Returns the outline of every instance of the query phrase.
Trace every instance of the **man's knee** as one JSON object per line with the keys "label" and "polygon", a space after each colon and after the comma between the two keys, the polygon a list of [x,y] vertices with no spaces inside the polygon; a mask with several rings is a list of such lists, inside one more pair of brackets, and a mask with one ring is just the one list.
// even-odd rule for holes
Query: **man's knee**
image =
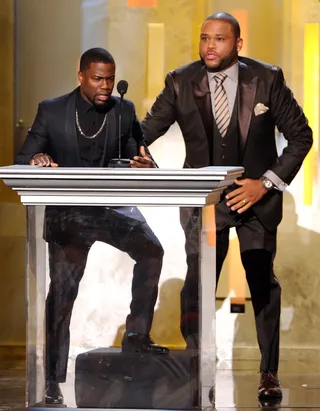
{"label": "man's knee", "polygon": [[133,247],[134,259],[137,261],[146,258],[151,258],[162,261],[164,254],[164,250],[160,242],[151,229],[147,224],[142,224],[134,233],[133,231],[132,241],[131,243]]}
{"label": "man's knee", "polygon": [[253,287],[257,290],[269,290],[273,288],[277,288],[281,290],[280,284],[278,280],[275,276],[273,270],[273,264],[274,254],[268,250],[262,249],[253,249],[241,253],[241,257],[244,268],[246,273],[246,277],[250,288]]}
{"label": "man's knee", "polygon": [[164,250],[162,246],[158,240],[154,242],[149,246],[147,247],[148,253],[147,251],[147,255],[149,258],[151,257],[155,259],[160,260],[162,261],[164,256]]}
{"label": "man's knee", "polygon": [[263,249],[254,249],[241,252],[241,257],[242,263],[245,269],[248,273],[256,271],[257,269],[268,272],[272,271],[273,261],[273,253],[267,250]]}
{"label": "man's knee", "polygon": [[164,250],[158,238],[152,232],[152,234],[150,238],[150,243],[151,243],[150,247],[153,251],[153,255],[157,258],[162,259],[164,255]]}

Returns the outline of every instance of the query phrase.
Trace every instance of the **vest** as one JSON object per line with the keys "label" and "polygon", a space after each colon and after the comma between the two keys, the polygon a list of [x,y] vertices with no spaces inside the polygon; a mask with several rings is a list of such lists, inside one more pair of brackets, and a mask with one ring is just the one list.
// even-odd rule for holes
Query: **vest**
{"label": "vest", "polygon": [[239,166],[240,164],[239,132],[238,121],[238,99],[236,94],[235,102],[228,129],[225,137],[222,137],[217,127],[216,122],[214,117],[213,120],[213,143],[211,144],[212,148],[212,166]]}

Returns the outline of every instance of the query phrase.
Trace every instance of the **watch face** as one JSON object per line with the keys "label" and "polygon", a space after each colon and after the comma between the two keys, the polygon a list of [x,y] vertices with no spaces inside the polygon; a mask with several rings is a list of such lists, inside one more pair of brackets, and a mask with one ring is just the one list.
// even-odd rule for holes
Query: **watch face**
{"label": "watch face", "polygon": [[263,184],[266,189],[271,189],[273,187],[273,183],[269,180],[265,179],[264,181],[263,179]]}

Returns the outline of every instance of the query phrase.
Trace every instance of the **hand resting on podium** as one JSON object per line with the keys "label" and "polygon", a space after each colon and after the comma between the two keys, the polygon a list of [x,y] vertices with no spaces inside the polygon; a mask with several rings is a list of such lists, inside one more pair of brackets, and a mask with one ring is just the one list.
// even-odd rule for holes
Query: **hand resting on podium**
{"label": "hand resting on podium", "polygon": [[32,166],[51,167],[59,167],[59,165],[53,161],[53,160],[48,154],[40,153],[36,153],[32,158],[29,163]]}
{"label": "hand resting on podium", "polygon": [[130,160],[130,164],[132,168],[156,168],[154,161],[152,160],[150,155],[149,154],[148,155],[144,146],[141,146],[140,149],[140,156],[135,156],[134,155],[133,160]]}

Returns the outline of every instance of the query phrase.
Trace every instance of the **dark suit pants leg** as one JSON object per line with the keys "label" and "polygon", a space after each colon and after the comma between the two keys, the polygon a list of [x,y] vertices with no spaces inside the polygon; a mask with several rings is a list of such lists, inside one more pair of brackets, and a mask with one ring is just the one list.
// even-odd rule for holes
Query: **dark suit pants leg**
{"label": "dark suit pants leg", "polygon": [[[229,244],[229,227],[236,226],[240,244],[242,261],[244,266],[252,298],[255,316],[258,341],[262,356],[260,369],[276,371],[278,367],[279,355],[279,332],[281,293],[280,285],[273,271],[273,262],[276,251],[276,231],[270,232],[264,228],[252,212],[243,217],[231,214],[224,204],[220,204],[216,209],[217,224],[216,269],[217,282],[218,282],[221,269],[227,253]],[[186,246],[188,269],[186,279],[181,294],[181,331],[186,341],[197,340],[198,332],[198,281],[199,269],[198,260],[199,254],[195,253],[197,246],[199,251],[200,226],[199,212],[191,209],[181,209],[181,223],[186,235]]]}
{"label": "dark suit pants leg", "polygon": [[260,370],[265,371],[277,371],[279,359],[279,337],[280,321],[281,299],[281,288],[279,282],[274,273],[273,268],[273,263],[276,251],[276,231],[270,232],[265,229],[255,216],[237,228],[237,231],[240,243],[241,257],[250,291],[254,312],[256,324],[257,337],[262,357],[261,358]]}
{"label": "dark suit pants leg", "polygon": [[[180,294],[181,311],[180,330],[187,344],[191,348],[197,347],[198,343],[199,319],[199,274],[200,252],[201,209],[184,207],[180,209],[180,221],[186,237],[185,247],[187,259],[187,272],[184,284]],[[217,233],[216,260],[216,281],[218,281],[222,265],[228,250],[229,234],[229,228],[225,228],[219,236]],[[212,298],[216,298],[213,294]]]}
{"label": "dark suit pants leg", "polygon": [[127,317],[126,322],[126,330],[129,334],[131,332],[148,335],[151,329],[154,312],[154,308],[158,294],[158,283],[161,272],[164,252],[162,247],[159,241],[156,237],[146,222],[133,227],[128,235],[128,241],[124,244],[124,249],[135,262],[133,273],[132,288],[132,300],[130,306],[130,313]]}
{"label": "dark suit pants leg", "polygon": [[181,207],[180,210],[180,222],[185,234],[185,245],[187,268],[187,272],[183,287],[180,296],[180,309],[181,313],[180,322],[180,329],[183,336],[190,348],[197,344],[198,334],[198,314],[199,316],[198,297],[199,269],[200,235],[201,223],[201,211],[199,208]]}
{"label": "dark suit pants leg", "polygon": [[79,284],[84,272],[86,264],[88,252],[88,248],[75,247],[71,245],[61,245],[54,243],[49,243],[49,258],[50,278],[51,280],[46,301],[46,379],[61,382],[66,380],[67,363],[68,359],[70,339],[69,329],[73,305],[78,293]]}

